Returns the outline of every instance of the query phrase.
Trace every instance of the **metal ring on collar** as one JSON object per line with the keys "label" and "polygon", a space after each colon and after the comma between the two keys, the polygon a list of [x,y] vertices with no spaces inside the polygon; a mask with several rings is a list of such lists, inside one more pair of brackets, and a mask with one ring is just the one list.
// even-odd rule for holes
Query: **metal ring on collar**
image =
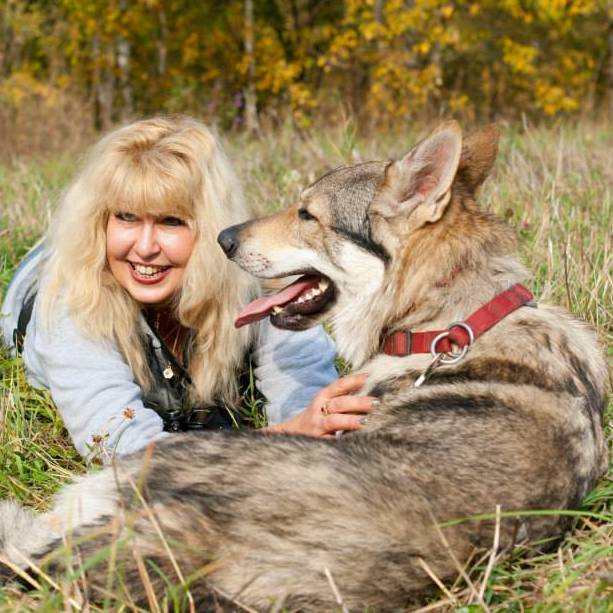
{"label": "metal ring on collar", "polygon": [[475,339],[474,332],[470,326],[466,322],[462,321],[458,321],[456,322],[452,322],[448,327],[448,331],[455,327],[460,327],[464,329],[467,333],[469,338],[468,342],[467,347],[471,346],[474,342]]}
{"label": "metal ring on collar", "polygon": [[464,322],[453,322],[448,327],[448,329],[442,332],[433,339],[430,350],[433,357],[435,358],[440,355],[436,350],[436,347],[440,340],[449,336],[450,330],[454,327],[462,327],[468,334],[469,340],[468,344],[462,347],[460,351],[454,353],[453,351],[442,354],[440,361],[445,364],[453,364],[459,362],[466,354],[470,346],[474,341],[474,333],[471,327]]}

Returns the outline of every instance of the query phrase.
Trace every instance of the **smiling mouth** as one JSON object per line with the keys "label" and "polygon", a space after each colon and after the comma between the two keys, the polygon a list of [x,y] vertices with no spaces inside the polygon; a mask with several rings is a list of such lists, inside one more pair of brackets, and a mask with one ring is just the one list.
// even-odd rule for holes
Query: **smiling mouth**
{"label": "smiling mouth", "polygon": [[336,297],[335,287],[330,279],[316,272],[312,274],[303,275],[296,281],[273,295],[261,298],[250,303],[243,308],[235,321],[236,328],[270,317],[271,323],[277,327],[286,329],[299,330],[305,329],[314,325],[318,322],[319,316],[328,310],[332,305]]}
{"label": "smiling mouth", "polygon": [[131,265],[132,270],[136,272],[138,276],[147,279],[154,279],[160,276],[165,272],[171,268],[171,266],[162,266],[144,265],[131,262],[127,262]]}

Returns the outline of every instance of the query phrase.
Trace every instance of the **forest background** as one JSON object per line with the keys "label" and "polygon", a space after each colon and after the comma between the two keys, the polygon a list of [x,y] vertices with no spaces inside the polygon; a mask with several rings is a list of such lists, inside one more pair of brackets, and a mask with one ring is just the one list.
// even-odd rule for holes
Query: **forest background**
{"label": "forest background", "polygon": [[274,126],[289,118],[299,130],[348,116],[357,118],[363,128],[384,127],[441,116],[456,116],[465,122],[523,115],[532,119],[613,114],[613,1],[603,0],[229,0],[223,2],[180,0],[0,0],[0,154],[5,160],[24,153],[80,150],[94,132],[130,118],[160,112],[189,112],[226,128]]}
{"label": "forest background", "polygon": [[[161,112],[192,114],[217,128],[244,185],[248,200],[267,211],[283,205],[320,174],[337,165],[401,155],[441,118],[457,117],[465,128],[495,120],[502,126],[498,161],[479,198],[482,206],[505,218],[517,231],[521,255],[533,274],[530,285],[539,300],[561,304],[594,327],[613,365],[613,57],[613,2],[609,0],[202,0],[0,0],[0,300],[22,256],[42,235],[63,189],[70,183],[84,150],[105,130],[132,119]],[[494,550],[472,560],[453,583],[441,584],[420,612],[610,612],[613,599],[613,467],[575,512],[573,527],[559,547],[544,555],[527,544],[501,556]],[[87,469],[74,449],[48,393],[28,386],[21,361],[0,348],[0,499],[12,498],[43,511],[59,487]],[[0,589],[0,613],[20,611],[133,610],[124,595],[112,593],[103,604],[91,602],[80,578],[67,577],[59,586],[41,574],[39,589],[25,592],[13,584]],[[179,585],[158,596],[161,611],[182,596]],[[607,435],[611,438],[613,407],[608,404]]]}

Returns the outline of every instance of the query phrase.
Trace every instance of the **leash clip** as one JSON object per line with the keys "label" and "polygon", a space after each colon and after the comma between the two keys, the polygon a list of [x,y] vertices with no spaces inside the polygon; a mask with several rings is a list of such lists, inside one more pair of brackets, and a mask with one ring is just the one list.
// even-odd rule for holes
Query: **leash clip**
{"label": "leash clip", "polygon": [[[433,339],[430,347],[430,351],[432,355],[432,360],[416,380],[413,387],[420,387],[426,380],[434,369],[440,364],[453,364],[458,362],[464,358],[469,348],[473,343],[475,339],[474,331],[468,323],[461,321],[450,323],[447,329],[439,334]],[[461,327],[468,333],[468,343],[462,347],[459,351],[437,352],[436,348],[439,342],[443,339],[449,337],[452,328]]]}
{"label": "leash clip", "polygon": [[[473,330],[466,322],[460,321],[456,322],[452,322],[447,329],[436,336],[431,343],[430,351],[434,359],[440,356],[440,362],[444,364],[453,364],[458,362],[464,358],[469,348],[473,343],[475,338]],[[455,327],[461,327],[468,333],[468,343],[461,348],[460,351],[439,352],[435,351],[438,344],[442,339],[449,337],[451,330]]]}
{"label": "leash clip", "polygon": [[426,380],[430,374],[438,365],[442,359],[443,355],[442,353],[437,353],[428,365],[414,382],[414,387],[417,388],[421,386]]}

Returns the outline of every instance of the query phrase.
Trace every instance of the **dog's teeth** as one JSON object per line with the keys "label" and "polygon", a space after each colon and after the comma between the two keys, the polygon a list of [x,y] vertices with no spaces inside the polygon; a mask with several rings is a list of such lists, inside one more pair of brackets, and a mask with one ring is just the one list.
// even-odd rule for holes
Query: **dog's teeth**
{"label": "dog's teeth", "polygon": [[328,287],[329,286],[329,282],[327,280],[323,279],[321,279],[318,285],[318,289],[321,291],[325,291]]}
{"label": "dog's teeth", "polygon": [[323,292],[318,288],[311,288],[309,291],[301,295],[297,298],[295,302],[298,303],[302,303],[306,301],[310,300],[317,296],[318,296]]}
{"label": "dog's teeth", "polygon": [[308,291],[304,297],[306,301],[307,300],[311,299],[321,294],[321,291],[317,288],[313,288]]}
{"label": "dog's teeth", "polygon": [[279,306],[274,306],[272,309],[272,314],[275,315],[276,315],[282,312],[283,310],[283,308]]}

